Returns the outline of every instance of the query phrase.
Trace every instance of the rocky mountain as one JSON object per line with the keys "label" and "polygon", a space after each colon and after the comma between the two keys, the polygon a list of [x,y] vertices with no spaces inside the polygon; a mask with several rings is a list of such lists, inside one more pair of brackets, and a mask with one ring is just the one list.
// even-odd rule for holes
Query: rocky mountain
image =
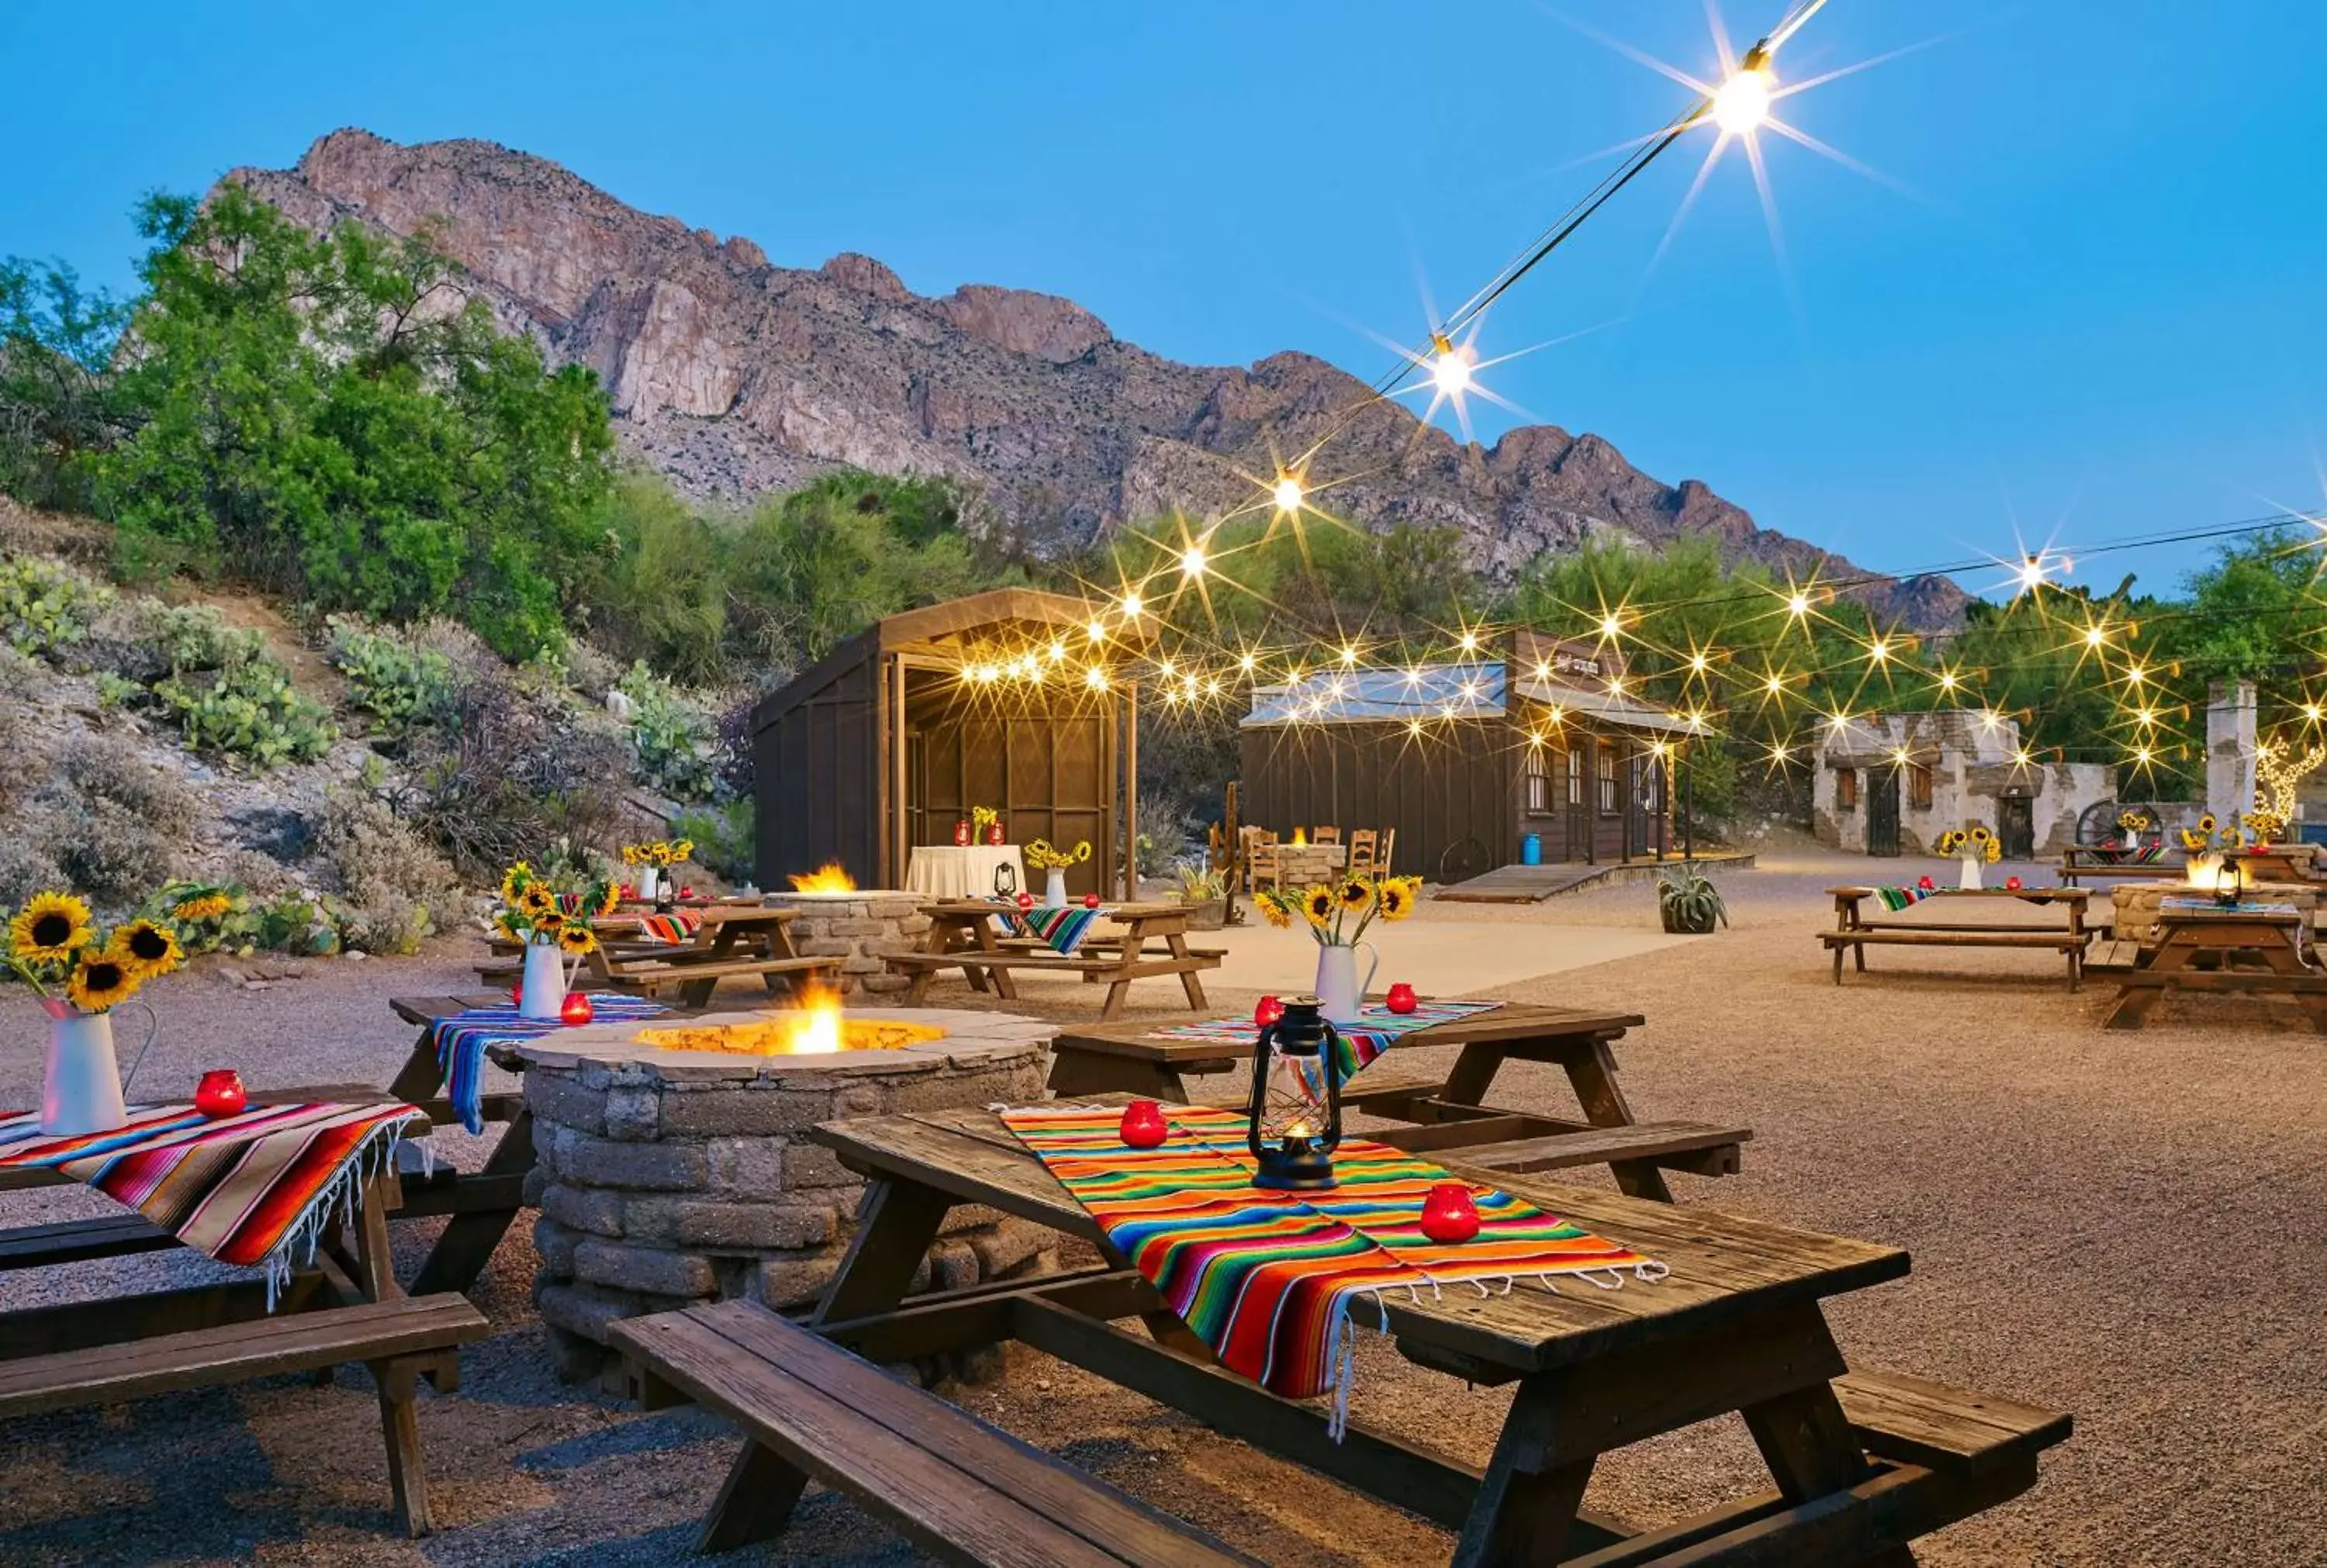
{"label": "rocky mountain", "polygon": [[[1491,446],[1463,443],[1400,406],[1367,400],[1364,384],[1320,359],[1285,351],[1248,368],[1182,366],[1115,337],[1097,316],[1065,298],[976,284],[938,299],[916,295],[877,259],[845,253],[809,271],[772,265],[758,245],[638,211],[553,163],[479,140],[401,145],[354,128],[322,136],[290,171],[241,169],[229,175],[309,225],[352,217],[399,234],[430,227],[509,328],[535,333],[556,359],[592,366],[610,391],[626,447],[696,497],[746,496],[839,465],[957,478],[1036,543],[1074,541],[1177,508],[1199,518],[1252,503],[1277,453],[1298,453],[1342,419],[1317,477],[1350,476],[1323,498],[1336,514],[1374,527],[1402,521],[1460,528],[1479,569],[1505,577],[1537,555],[1612,534],[1656,546],[1696,534],[1713,537],[1725,554],[1799,576],[1860,576],[1850,562],[1769,528],[1694,479],[1672,487],[1638,471],[1603,438],[1542,425],[1512,430]],[[1957,622],[1966,596],[1950,579],[1929,577],[1874,582],[1857,593],[1882,616],[1928,629]]]}

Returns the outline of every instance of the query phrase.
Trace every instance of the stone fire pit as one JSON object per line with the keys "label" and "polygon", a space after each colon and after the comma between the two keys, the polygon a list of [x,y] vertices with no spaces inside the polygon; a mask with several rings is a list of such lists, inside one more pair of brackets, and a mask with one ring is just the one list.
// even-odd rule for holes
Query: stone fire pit
{"label": "stone fire pit", "polygon": [[[2148,945],[2156,939],[2160,901],[2166,896],[2211,896],[2211,884],[2201,885],[2183,880],[2163,880],[2147,882],[2118,882],[2111,891],[2116,937]],[[2306,927],[2317,929],[2319,888],[2315,885],[2248,882],[2244,886],[2247,897],[2293,905],[2303,914]]]}
{"label": "stone fire pit", "polygon": [[[1011,1014],[930,1009],[850,1007],[829,1010],[844,1049],[834,1050],[833,1030],[806,1042],[786,1037],[811,1015],[797,1010],[740,1012],[582,1027],[522,1043],[525,1090],[541,1162],[536,1299],[566,1377],[586,1378],[606,1367],[605,1325],[622,1317],[743,1295],[780,1310],[811,1303],[834,1271],[851,1233],[863,1182],[804,1134],[817,1124],[851,1115],[1035,1101],[1044,1097],[1052,1024]],[[921,1269],[928,1288],[949,1289],[1037,1272],[1052,1265],[1049,1233],[1024,1221],[968,1209],[957,1210]]]}
{"label": "stone fire pit", "polygon": [[884,961],[887,955],[918,948],[931,923],[920,895],[902,891],[853,890],[827,891],[800,891],[769,892],[763,899],[770,907],[792,909],[799,911],[790,930],[796,950],[804,957],[828,957],[842,959],[835,984],[844,994],[900,993],[911,985],[910,975],[890,973]]}

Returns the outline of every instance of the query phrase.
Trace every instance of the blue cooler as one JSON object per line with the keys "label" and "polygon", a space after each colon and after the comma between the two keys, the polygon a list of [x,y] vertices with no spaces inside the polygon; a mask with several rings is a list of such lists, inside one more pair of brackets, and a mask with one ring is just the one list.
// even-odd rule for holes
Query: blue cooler
{"label": "blue cooler", "polygon": [[1539,834],[1529,833],[1522,835],[1520,841],[1520,863],[1534,866],[1542,864],[1542,842]]}

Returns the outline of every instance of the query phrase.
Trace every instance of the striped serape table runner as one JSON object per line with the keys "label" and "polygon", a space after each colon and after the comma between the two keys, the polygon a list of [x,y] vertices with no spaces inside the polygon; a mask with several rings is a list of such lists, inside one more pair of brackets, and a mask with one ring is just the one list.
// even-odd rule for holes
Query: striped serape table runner
{"label": "striped serape table runner", "polygon": [[185,1105],[137,1107],[122,1128],[94,1134],[55,1135],[41,1134],[38,1112],[0,1115],[0,1169],[50,1168],[106,1194],[221,1264],[266,1268],[270,1297],[301,1258],[309,1258],[335,1209],[352,1199],[357,1183],[386,1164],[405,1128],[424,1117],[412,1105],[384,1101],[362,1105],[330,1103],[254,1106],[233,1116],[212,1119]]}
{"label": "striped serape table runner", "polygon": [[1942,890],[1903,886],[1877,886],[1873,891],[1886,910],[1898,911],[1931,896]]}
{"label": "striped serape table runner", "polygon": [[1089,934],[1098,921],[1110,912],[1102,907],[1039,905],[1023,910],[1013,906],[999,907],[998,912],[1014,934],[1039,938],[1062,956],[1072,956]]}
{"label": "striped serape table runner", "polygon": [[[560,1021],[524,1019],[515,1004],[496,1004],[467,1010],[438,1020],[430,1031],[453,1109],[463,1126],[473,1134],[482,1132],[481,1089],[487,1047],[494,1043],[537,1038],[567,1026]],[[670,1011],[666,1005],[643,998],[621,994],[589,993],[593,1022],[624,1022],[655,1017]]]}
{"label": "striped serape table runner", "polygon": [[1481,1222],[1477,1237],[1457,1245],[1433,1243],[1420,1232],[1421,1206],[1433,1185],[1456,1180],[1438,1165],[1378,1143],[1345,1139],[1333,1157],[1336,1188],[1300,1194],[1257,1188],[1243,1115],[1217,1108],[1164,1106],[1171,1135],[1158,1149],[1135,1150],[1121,1141],[1117,1107],[1040,1106],[1001,1112],[1004,1122],[1089,1213],[1117,1248],[1230,1369],[1287,1398],[1336,1394],[1335,1433],[1345,1423],[1353,1339],[1352,1304],[1367,1297],[1385,1327],[1384,1293],[1433,1292],[1465,1283],[1482,1294],[1504,1293],[1527,1281],[1554,1289],[1553,1275],[1577,1275],[1606,1289],[1621,1288],[1626,1274],[1649,1282],[1665,1276],[1665,1266],[1498,1190],[1471,1187]]}
{"label": "striped serape table runner", "polygon": [[638,922],[639,932],[645,939],[673,946],[684,945],[694,940],[702,925],[702,914],[692,910],[676,910],[668,913],[649,912],[631,917]]}
{"label": "striped serape table runner", "polygon": [[[1384,1003],[1366,1003],[1360,1008],[1361,1022],[1333,1026],[1338,1039],[1342,1082],[1348,1082],[1405,1034],[1484,1013],[1500,1005],[1498,1002],[1421,1001],[1411,1013],[1392,1013]],[[1151,1038],[1217,1041],[1236,1046],[1248,1054],[1256,1047],[1258,1029],[1248,1014],[1173,1026],[1151,1031]]]}
{"label": "striped serape table runner", "polygon": [[2298,907],[2288,902],[2241,900],[2232,905],[2222,905],[2212,898],[2191,895],[2167,895],[2160,899],[2160,912],[2170,914],[2264,915],[2283,919],[2301,915]]}

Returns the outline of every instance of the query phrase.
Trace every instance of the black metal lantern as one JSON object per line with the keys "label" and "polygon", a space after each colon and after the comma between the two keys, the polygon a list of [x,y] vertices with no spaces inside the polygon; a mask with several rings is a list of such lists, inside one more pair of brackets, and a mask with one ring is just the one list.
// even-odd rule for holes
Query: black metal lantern
{"label": "black metal lantern", "polygon": [[2226,909],[2235,908],[2240,901],[2242,891],[2242,865],[2237,858],[2225,854],[2219,861],[2215,872],[2214,897],[2218,906]]}
{"label": "black metal lantern", "polygon": [[1331,1157],[1341,1139],[1341,1081],[1336,1032],[1322,1015],[1319,999],[1313,995],[1285,997],[1281,1016],[1260,1031],[1256,1048],[1248,1132],[1248,1146],[1258,1164],[1255,1185],[1274,1190],[1311,1190],[1334,1186]]}
{"label": "black metal lantern", "polygon": [[1019,890],[1017,874],[1014,867],[1006,862],[995,863],[993,873],[993,886],[995,896],[1005,899],[1015,897]]}

